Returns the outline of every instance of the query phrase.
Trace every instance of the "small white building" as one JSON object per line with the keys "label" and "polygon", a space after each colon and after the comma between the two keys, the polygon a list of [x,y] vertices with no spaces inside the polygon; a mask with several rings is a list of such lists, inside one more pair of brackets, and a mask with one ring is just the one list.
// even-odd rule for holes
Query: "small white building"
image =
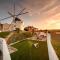
{"label": "small white building", "polygon": [[37,32],[36,35],[37,39],[39,39],[43,41],[46,41],[47,36],[45,32]]}

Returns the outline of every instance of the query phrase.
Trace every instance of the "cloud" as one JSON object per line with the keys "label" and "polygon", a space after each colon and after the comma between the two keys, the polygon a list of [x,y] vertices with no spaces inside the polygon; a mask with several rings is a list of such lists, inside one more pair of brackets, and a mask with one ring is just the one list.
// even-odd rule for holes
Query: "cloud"
{"label": "cloud", "polygon": [[[50,21],[54,20],[55,21],[60,19],[60,0],[15,0],[16,6],[16,11],[19,13],[22,8],[26,8],[26,12],[27,11],[30,13],[28,14],[27,13],[27,17],[23,16],[26,22],[27,20],[30,22],[26,23],[40,28],[46,27],[45,26],[46,24],[46,26],[53,22]],[[12,0],[11,0],[11,4],[12,4]],[[28,16],[30,17],[28,20]],[[48,24],[46,23],[49,22]],[[29,21],[30,19],[31,21]],[[3,0],[1,0],[1,1],[2,1]],[[8,4],[7,3],[7,5],[8,5]]]}

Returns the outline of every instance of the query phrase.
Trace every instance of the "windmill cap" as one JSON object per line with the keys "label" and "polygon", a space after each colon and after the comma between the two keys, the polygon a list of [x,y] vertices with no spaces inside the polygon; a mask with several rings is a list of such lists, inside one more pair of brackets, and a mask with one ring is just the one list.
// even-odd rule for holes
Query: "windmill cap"
{"label": "windmill cap", "polygon": [[22,20],[16,17],[15,20],[16,21],[20,21]]}

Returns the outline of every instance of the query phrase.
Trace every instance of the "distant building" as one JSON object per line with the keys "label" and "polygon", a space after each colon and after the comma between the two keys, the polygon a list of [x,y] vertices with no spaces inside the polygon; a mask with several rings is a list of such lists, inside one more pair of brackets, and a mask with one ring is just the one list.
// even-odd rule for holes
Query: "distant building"
{"label": "distant building", "polygon": [[3,24],[2,32],[3,31],[10,31],[14,30],[14,24],[10,24],[7,23]]}

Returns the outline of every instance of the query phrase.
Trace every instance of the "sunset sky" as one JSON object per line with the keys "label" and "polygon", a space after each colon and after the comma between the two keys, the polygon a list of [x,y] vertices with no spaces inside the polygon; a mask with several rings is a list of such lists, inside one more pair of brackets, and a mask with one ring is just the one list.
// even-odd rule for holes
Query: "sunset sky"
{"label": "sunset sky", "polygon": [[[23,20],[25,25],[26,26],[31,25],[36,27],[40,29],[59,29],[60,27],[59,28],[60,24],[60,0],[14,0],[16,5],[16,14],[17,14],[22,10],[20,9],[26,8],[25,12],[26,11],[30,12],[29,13],[21,16],[18,17]],[[0,0],[0,20],[3,18],[10,16],[8,13],[8,11],[13,13],[13,0]],[[8,19],[5,20],[0,22],[6,22],[10,23],[12,20],[12,18]]]}

